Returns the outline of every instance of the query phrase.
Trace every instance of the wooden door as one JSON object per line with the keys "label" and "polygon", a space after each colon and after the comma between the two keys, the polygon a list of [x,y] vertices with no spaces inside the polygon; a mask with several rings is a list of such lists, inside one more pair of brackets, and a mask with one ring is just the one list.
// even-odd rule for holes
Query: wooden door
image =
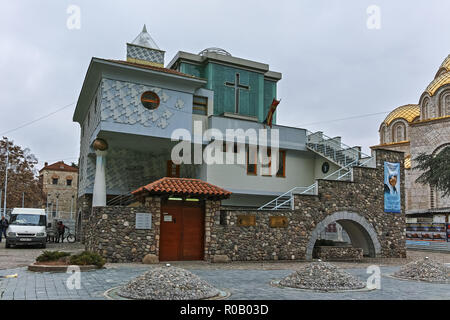
{"label": "wooden door", "polygon": [[184,202],[174,204],[169,203],[162,206],[161,224],[160,245],[159,257],[160,261],[191,260],[202,260],[204,256],[204,211],[202,206],[194,205]]}
{"label": "wooden door", "polygon": [[179,260],[181,253],[180,243],[181,239],[182,213],[182,206],[166,206],[162,211],[161,219],[160,228],[159,260],[164,261],[172,261]]}
{"label": "wooden door", "polygon": [[201,207],[183,207],[182,245],[182,255],[181,260],[203,260],[204,236],[204,222],[203,211]]}

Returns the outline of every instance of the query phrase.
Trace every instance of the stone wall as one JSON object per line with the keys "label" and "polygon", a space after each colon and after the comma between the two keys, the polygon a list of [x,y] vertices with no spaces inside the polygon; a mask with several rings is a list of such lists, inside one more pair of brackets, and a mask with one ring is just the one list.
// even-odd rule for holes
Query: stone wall
{"label": "stone wall", "polygon": [[75,217],[75,222],[76,236],[78,241],[84,243],[85,239],[85,230],[88,226],[89,217],[90,217],[92,209],[92,194],[85,194],[77,199],[77,211]]}
{"label": "stone wall", "polygon": [[[383,257],[406,257],[405,240],[405,217],[404,178],[401,181],[402,214],[384,213],[384,161],[403,163],[401,167],[402,177],[404,177],[403,154],[398,152],[383,150],[377,150],[377,168],[353,168],[353,182],[318,180],[318,195],[295,195],[294,210],[272,211],[231,210],[226,208],[214,212],[212,235],[208,255],[213,260],[216,255],[220,256],[227,255],[230,260],[278,260],[311,258],[312,250],[320,232],[327,224],[337,221],[355,229],[354,235],[366,239],[351,239],[354,240],[370,242],[371,247],[366,250],[369,255]],[[270,228],[269,223],[270,216],[285,216],[288,220],[288,228]],[[254,226],[237,226],[237,219],[238,215],[255,215],[256,221]]]}
{"label": "stone wall", "polygon": [[[340,181],[318,180],[318,195],[294,195],[294,210],[262,211],[221,207],[220,201],[205,200],[205,233],[204,258],[209,261],[282,260],[312,259],[312,250],[323,229],[330,223],[337,222],[343,226],[351,238],[353,246],[364,250],[364,254],[375,257],[405,257],[405,217],[404,178],[401,181],[402,214],[384,213],[384,161],[401,163],[401,176],[404,177],[403,157],[403,153],[376,149],[376,168],[353,168],[353,181]],[[157,197],[148,197],[142,207],[101,207],[93,208],[86,226],[86,249],[99,253],[111,262],[139,262],[147,254],[159,255],[161,199]],[[134,226],[136,212],[152,212],[152,230],[136,230]],[[286,217],[286,224],[270,224],[271,217]],[[256,219],[244,219],[250,214]],[[248,226],[242,226],[242,221],[247,221]]]}
{"label": "stone wall", "polygon": [[325,261],[361,261],[363,258],[363,252],[362,248],[358,248],[337,246],[319,246],[314,248],[314,252],[313,256],[318,259]]}
{"label": "stone wall", "polygon": [[[85,246],[87,250],[99,253],[109,262],[141,262],[144,256],[148,254],[153,254],[157,256],[159,252],[160,218],[160,197],[146,198],[145,206],[137,207],[124,207],[120,206],[102,207],[93,207],[86,230]],[[150,230],[135,229],[135,217],[136,213],[152,213],[152,225]]]}

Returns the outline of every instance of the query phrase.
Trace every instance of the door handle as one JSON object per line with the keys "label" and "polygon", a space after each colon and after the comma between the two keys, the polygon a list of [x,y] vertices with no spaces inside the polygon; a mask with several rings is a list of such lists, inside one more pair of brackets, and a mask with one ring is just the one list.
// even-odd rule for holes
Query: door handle
{"label": "door handle", "polygon": [[176,218],[173,219],[174,223],[176,223]]}

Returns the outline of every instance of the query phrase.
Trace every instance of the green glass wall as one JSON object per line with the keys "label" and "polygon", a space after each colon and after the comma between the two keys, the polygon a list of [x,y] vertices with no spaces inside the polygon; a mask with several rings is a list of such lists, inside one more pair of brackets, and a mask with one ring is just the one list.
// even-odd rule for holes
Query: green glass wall
{"label": "green glass wall", "polygon": [[203,66],[182,62],[179,66],[179,71],[185,73],[198,77],[207,79],[207,83],[206,88],[214,91],[214,115],[222,115],[224,112],[235,113],[235,88],[225,85],[226,82],[235,84],[236,80],[236,73],[239,73],[239,84],[250,87],[247,89],[240,89],[239,98],[239,114],[249,116],[257,117],[260,122],[264,121],[272,101],[276,96],[276,81],[264,80],[264,75],[259,73],[237,68],[233,66],[227,66],[210,62]]}

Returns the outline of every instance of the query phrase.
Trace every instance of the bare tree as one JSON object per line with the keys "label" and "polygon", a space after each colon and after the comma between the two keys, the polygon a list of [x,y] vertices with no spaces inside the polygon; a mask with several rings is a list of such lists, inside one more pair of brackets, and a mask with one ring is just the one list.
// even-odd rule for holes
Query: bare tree
{"label": "bare tree", "polygon": [[42,207],[44,200],[44,195],[39,180],[37,176],[38,172],[36,168],[38,161],[34,154],[31,153],[30,149],[21,147],[14,144],[14,142],[5,137],[0,140],[0,184],[2,188],[2,192],[4,192],[6,161],[7,155],[9,152],[8,171],[7,200],[7,208],[18,207],[22,207],[22,195],[25,194],[24,200],[24,207]]}

